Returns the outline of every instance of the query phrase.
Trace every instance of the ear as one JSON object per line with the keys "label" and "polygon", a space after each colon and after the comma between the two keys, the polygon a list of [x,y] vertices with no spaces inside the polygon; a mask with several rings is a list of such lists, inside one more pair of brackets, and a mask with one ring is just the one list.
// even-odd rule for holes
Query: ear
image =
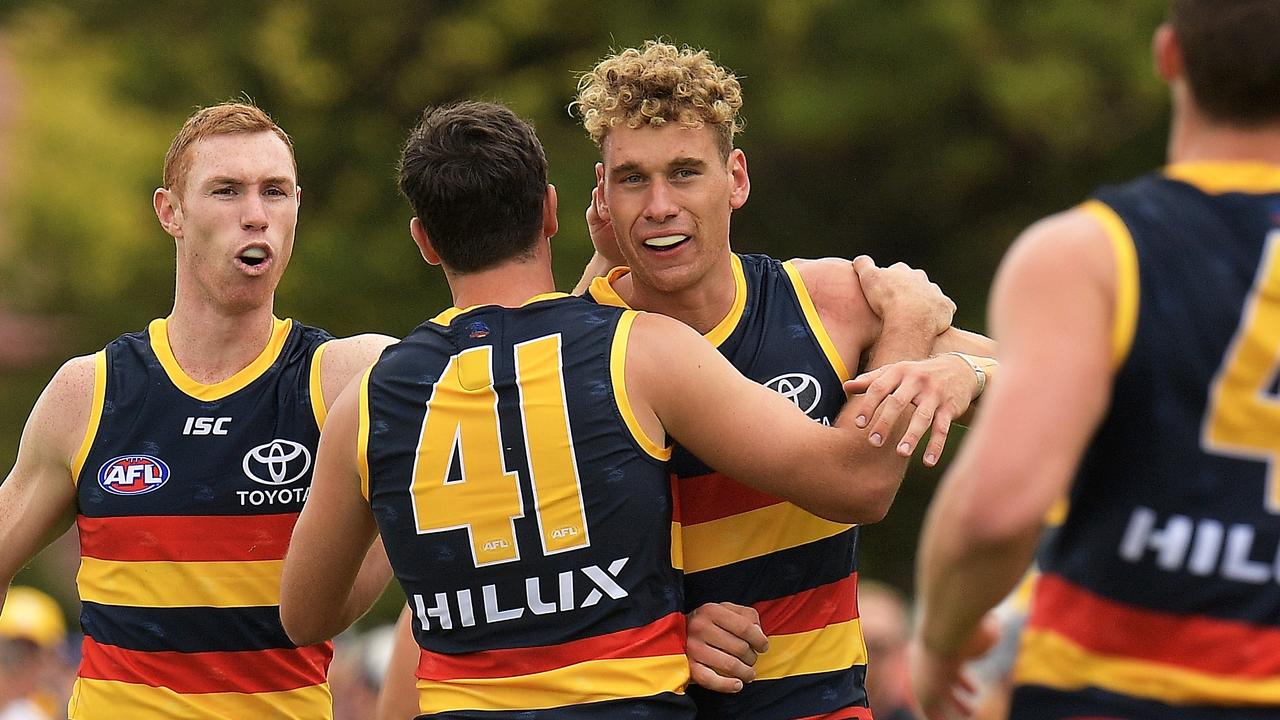
{"label": "ear", "polygon": [[435,250],[425,228],[422,224],[419,218],[415,216],[410,220],[410,233],[420,251],[420,254],[427,263],[433,265],[441,265],[441,259],[439,255]]}
{"label": "ear", "polygon": [[300,207],[302,196],[302,187],[299,185],[295,185],[295,200],[296,204]]}
{"label": "ear", "polygon": [[1167,22],[1157,28],[1153,37],[1152,46],[1154,61],[1157,72],[1165,82],[1171,83],[1182,78],[1184,74],[1184,66],[1180,43],[1172,26]]}
{"label": "ear", "polygon": [[730,201],[732,209],[737,209],[743,206],[748,199],[750,188],[750,184],[745,153],[740,149],[734,148],[729,158],[729,169],[732,185]]}
{"label": "ear", "polygon": [[165,232],[176,239],[181,238],[183,234],[182,225],[183,213],[176,193],[172,190],[162,187],[155,190],[153,194],[153,208],[160,223]]}
{"label": "ear", "polygon": [[556,189],[554,185],[548,184],[544,199],[543,216],[543,224],[542,228],[544,236],[549,239],[555,236],[558,231],[558,220],[557,216],[558,200]]}
{"label": "ear", "polygon": [[602,162],[595,163],[595,171],[597,183],[597,190],[593,197],[593,201],[596,201],[596,209],[600,219],[606,222],[611,222],[611,216],[605,194],[605,186],[604,167]]}

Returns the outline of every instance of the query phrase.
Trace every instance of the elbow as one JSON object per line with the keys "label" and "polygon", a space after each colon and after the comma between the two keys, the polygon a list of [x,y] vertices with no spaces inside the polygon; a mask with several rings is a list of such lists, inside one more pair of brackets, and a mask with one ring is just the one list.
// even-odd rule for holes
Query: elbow
{"label": "elbow", "polygon": [[295,646],[302,647],[331,639],[336,632],[324,620],[324,613],[315,608],[308,608],[302,598],[304,594],[291,592],[286,585],[282,590],[279,612],[282,626],[289,639]]}
{"label": "elbow", "polygon": [[839,502],[810,511],[817,515],[831,521],[846,524],[868,525],[880,522],[886,517],[895,497],[898,487],[896,483],[890,488],[878,488],[873,492],[857,494],[841,498]]}

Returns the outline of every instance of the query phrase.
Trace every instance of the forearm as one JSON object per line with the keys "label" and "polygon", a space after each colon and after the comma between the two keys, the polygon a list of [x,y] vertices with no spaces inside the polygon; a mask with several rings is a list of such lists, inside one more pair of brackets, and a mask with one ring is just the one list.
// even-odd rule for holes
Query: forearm
{"label": "forearm", "polygon": [[927,327],[914,322],[899,322],[890,317],[885,319],[879,336],[868,350],[864,370],[872,370],[891,363],[907,360],[919,360],[928,357],[933,349],[937,336]]}
{"label": "forearm", "polygon": [[345,623],[339,632],[352,624],[366,613],[377,599],[381,596],[392,576],[392,571],[380,536],[370,548],[357,574],[353,588],[341,611],[341,621]]}
{"label": "forearm", "polygon": [[993,357],[997,356],[997,345],[996,341],[981,334],[957,328],[951,327],[934,338],[931,353],[936,354],[955,351],[978,356]]}

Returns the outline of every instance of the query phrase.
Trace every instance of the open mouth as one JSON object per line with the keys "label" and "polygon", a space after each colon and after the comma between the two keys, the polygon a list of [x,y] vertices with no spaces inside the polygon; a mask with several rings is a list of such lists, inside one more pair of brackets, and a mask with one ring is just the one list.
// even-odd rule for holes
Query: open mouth
{"label": "open mouth", "polygon": [[646,239],[643,243],[647,248],[660,251],[665,251],[673,249],[680,246],[689,240],[690,236],[683,234],[674,234]]}
{"label": "open mouth", "polygon": [[268,258],[268,254],[265,248],[257,247],[250,247],[242,252],[237,258],[240,262],[249,267],[257,267],[265,263]]}

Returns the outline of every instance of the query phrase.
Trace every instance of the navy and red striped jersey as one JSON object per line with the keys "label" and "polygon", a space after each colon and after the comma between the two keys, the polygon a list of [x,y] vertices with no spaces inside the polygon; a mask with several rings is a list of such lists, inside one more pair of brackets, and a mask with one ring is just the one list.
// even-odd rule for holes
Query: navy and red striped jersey
{"label": "navy and red striped jersey", "polygon": [[[772,720],[870,718],[864,686],[866,654],[856,602],[858,527],[827,521],[790,503],[758,491],[714,471],[677,445],[670,466],[677,479],[678,510],[685,575],[686,611],[709,602],[727,601],[756,607],[771,647],[756,663],[757,679],[735,694],[722,694],[691,687],[701,718]],[[850,376],[819,318],[795,266],[760,255],[732,255],[737,290],[730,313],[706,336],[743,375],[788,397],[816,422],[833,422],[846,399],[841,383]],[[624,267],[594,281],[588,292],[597,303],[626,307],[612,283],[628,271]]]}
{"label": "navy and red striped jersey", "polygon": [[1110,408],[1085,455],[1071,491],[1069,514],[1041,557],[1042,567],[1016,673],[1013,718],[1139,717],[1157,720],[1249,720],[1280,715],[1280,392],[1280,167],[1248,164],[1180,164],[1121,186],[1103,189],[1084,208],[1106,228],[1115,248],[1118,282],[1115,336],[1117,370]]}
{"label": "navy and red striped jersey", "polygon": [[680,575],[673,561],[671,484],[665,465],[671,450],[645,436],[630,408],[623,375],[630,327],[637,314],[555,293],[534,298],[520,308],[481,307],[447,310],[386,350],[362,381],[359,451],[363,485],[397,579],[408,599],[421,656],[417,672],[420,710],[426,718],[506,720],[594,717],[680,719],[693,717],[693,705],[683,692],[688,681]]}
{"label": "navy and red striped jersey", "polygon": [[281,567],[293,526],[310,486],[312,460],[325,410],[319,394],[318,359],[329,334],[288,320],[275,320],[270,342],[253,364],[215,386],[199,384],[182,371],[169,346],[165,320],[154,320],[146,331],[122,336],[97,354],[93,409],[86,437],[72,469],[77,483],[77,520],[82,556],[77,581],[82,602],[83,653],[68,712],[76,720],[204,718],[325,718],[333,714],[326,674],[332,651],[330,643],[296,648],[283,632],[278,610]]}

